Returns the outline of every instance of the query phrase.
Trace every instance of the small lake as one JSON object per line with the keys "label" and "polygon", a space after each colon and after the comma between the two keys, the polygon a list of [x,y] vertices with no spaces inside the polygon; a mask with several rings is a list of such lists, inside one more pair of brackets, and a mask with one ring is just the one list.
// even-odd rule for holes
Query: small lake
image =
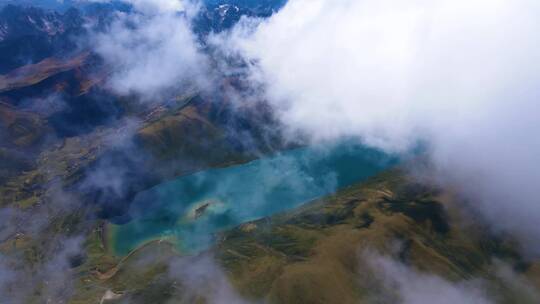
{"label": "small lake", "polygon": [[159,238],[173,239],[178,245],[180,250],[187,253],[193,253],[207,248],[213,244],[215,233],[227,228],[295,208],[307,202],[330,194],[340,189],[359,182],[397,163],[397,159],[378,150],[367,148],[361,144],[349,143],[341,143],[330,146],[312,146],[285,151],[275,155],[252,161],[248,163],[224,168],[212,169],[181,177],[154,187],[137,195],[130,210],[130,214],[133,220],[123,225],[109,225],[113,251],[119,255],[124,255],[145,242]]}

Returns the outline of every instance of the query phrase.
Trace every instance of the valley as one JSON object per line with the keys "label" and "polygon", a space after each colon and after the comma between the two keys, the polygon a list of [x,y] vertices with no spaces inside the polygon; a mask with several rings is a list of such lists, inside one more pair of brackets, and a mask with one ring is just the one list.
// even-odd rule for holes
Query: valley
{"label": "valley", "polygon": [[[436,35],[424,29],[430,6],[393,15],[394,5],[377,9],[374,17],[388,13],[399,22],[409,20],[422,31],[385,36],[394,23],[362,14],[369,22],[357,24],[358,4],[347,1],[331,5],[325,0],[315,1],[312,8],[300,0],[242,0],[193,2],[141,0],[41,2],[0,0],[0,303],[117,304],[249,304],[253,303],[478,304],[540,303],[540,257],[535,251],[537,230],[528,221],[535,216],[535,197],[530,196],[536,175],[523,179],[520,160],[535,162],[535,157],[514,157],[510,152],[530,156],[536,147],[514,133],[529,116],[500,129],[489,125],[492,113],[469,105],[475,99],[488,99],[478,87],[499,77],[495,72],[485,79],[452,71],[416,79],[417,74],[437,69],[449,60],[429,57],[437,48],[410,48],[408,43],[426,43]],[[525,81],[519,95],[496,105],[518,104],[494,118],[504,122],[516,111],[535,112],[533,107],[519,107],[530,81]],[[318,25],[331,31],[301,31],[305,24]],[[361,47],[346,35],[350,30],[364,39]],[[480,158],[473,151],[478,141],[487,145]],[[415,91],[433,79],[442,81],[433,88]],[[450,94],[465,89],[465,102]],[[357,55],[370,46],[373,41],[373,54]],[[415,67],[418,53],[427,58]],[[408,98],[430,102],[407,103]],[[459,82],[445,81],[459,74]],[[436,100],[448,102],[438,108]],[[505,148],[495,145],[506,140]]]}

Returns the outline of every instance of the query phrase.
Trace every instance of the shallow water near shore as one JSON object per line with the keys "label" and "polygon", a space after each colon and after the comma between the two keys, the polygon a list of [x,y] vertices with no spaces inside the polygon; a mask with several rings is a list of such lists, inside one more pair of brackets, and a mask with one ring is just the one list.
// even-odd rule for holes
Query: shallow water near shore
{"label": "shallow water near shore", "polygon": [[284,151],[278,154],[231,167],[206,170],[163,183],[137,195],[130,210],[130,214],[133,220],[123,225],[111,225],[112,250],[118,255],[124,255],[147,241],[161,238],[175,241],[182,252],[193,253],[206,249],[213,244],[215,233],[230,227],[292,209],[312,200],[319,198],[361,181],[397,163],[397,158],[374,149],[369,148],[357,143],[350,142],[324,146],[313,146]]}

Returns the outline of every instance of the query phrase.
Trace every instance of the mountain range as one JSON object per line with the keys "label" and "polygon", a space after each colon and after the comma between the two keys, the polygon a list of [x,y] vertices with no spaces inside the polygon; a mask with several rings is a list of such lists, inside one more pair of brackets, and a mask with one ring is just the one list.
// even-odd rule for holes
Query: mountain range
{"label": "mountain range", "polygon": [[[204,228],[206,218],[225,221],[232,216],[218,197],[205,197],[187,217],[171,218],[168,213],[153,214],[154,199],[176,194],[171,181],[188,175],[204,186],[206,170],[223,179],[223,186],[214,193],[246,193],[246,188],[234,189],[219,169],[251,164],[255,160],[308,145],[302,133],[288,134],[278,115],[265,98],[253,93],[260,89],[249,86],[241,73],[223,73],[215,63],[214,85],[211,90],[193,85],[179,85],[150,98],[133,93],[120,93],[111,86],[112,68],[89,42],[89,36],[107,31],[120,14],[133,13],[133,7],[121,1],[105,3],[0,0],[0,303],[103,303],[220,303],[398,303],[413,304],[436,303],[441,299],[469,299],[469,303],[539,303],[540,261],[523,253],[515,237],[489,228],[460,195],[437,184],[422,182],[407,169],[425,166],[425,158],[419,153],[364,181],[331,191],[331,195],[311,199],[300,207],[250,220],[212,235],[212,246],[196,253],[188,252],[174,236],[179,223],[194,233]],[[204,37],[231,29],[243,16],[267,18],[284,6],[286,0],[208,0],[188,26],[207,52]],[[132,230],[159,229],[152,221],[156,218],[173,228],[140,244],[125,255],[114,251],[116,230],[133,222],[137,212],[143,225]],[[283,176],[310,165],[305,162],[294,163],[286,157],[277,175],[269,177],[270,185],[278,185]],[[328,184],[333,186],[332,168],[321,168],[329,172]],[[254,205],[265,197],[250,197]]]}

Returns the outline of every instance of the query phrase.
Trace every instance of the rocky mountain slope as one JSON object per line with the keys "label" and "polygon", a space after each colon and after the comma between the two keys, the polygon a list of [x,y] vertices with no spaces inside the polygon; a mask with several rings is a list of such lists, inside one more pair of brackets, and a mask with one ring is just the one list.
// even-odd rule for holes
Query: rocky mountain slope
{"label": "rocky mountain slope", "polygon": [[3,55],[0,61],[0,73],[5,73],[13,69],[29,63],[35,63],[53,55],[62,55],[69,54],[78,47],[74,39],[84,31],[83,26],[84,21],[83,17],[79,11],[74,9],[67,11],[63,14],[53,11],[45,11],[39,8],[8,5],[0,9],[0,51]]}

